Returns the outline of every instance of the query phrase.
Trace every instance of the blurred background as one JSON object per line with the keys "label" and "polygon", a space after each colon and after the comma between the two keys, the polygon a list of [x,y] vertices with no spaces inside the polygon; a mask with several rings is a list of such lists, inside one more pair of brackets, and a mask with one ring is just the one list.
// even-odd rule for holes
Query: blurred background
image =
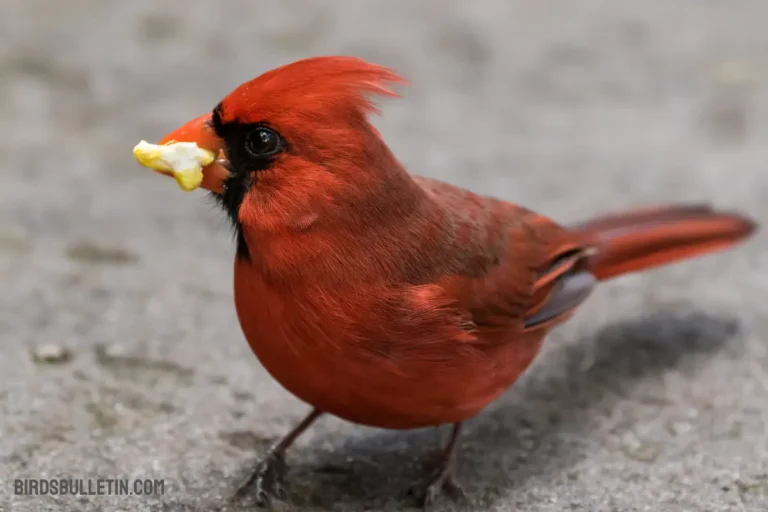
{"label": "blurred background", "polygon": [[[200,191],[187,194],[134,162],[130,149],[141,139],[154,141],[181,123],[208,110],[238,84],[276,66],[311,55],[352,54],[394,68],[411,82],[400,100],[385,102],[375,124],[409,170],[524,204],[563,222],[577,222],[596,212],[665,201],[710,201],[768,221],[768,4],[764,1],[618,0],[318,1],[3,0],[0,26],[0,400],[0,511],[216,511],[259,454],[303,415],[307,409],[270,379],[245,344],[233,309],[231,292],[233,245],[223,216]],[[503,511],[759,511],[768,503],[768,346],[765,302],[768,283],[768,238],[762,233],[731,252],[615,281],[601,288],[573,320],[552,334],[540,359],[510,392],[469,425],[458,474],[472,500],[464,509]],[[414,505],[403,491],[419,477],[438,443],[433,432],[384,432],[326,419],[302,438],[289,456],[290,510],[406,510]],[[163,478],[167,483],[164,496],[14,497],[13,478],[85,478]]]}

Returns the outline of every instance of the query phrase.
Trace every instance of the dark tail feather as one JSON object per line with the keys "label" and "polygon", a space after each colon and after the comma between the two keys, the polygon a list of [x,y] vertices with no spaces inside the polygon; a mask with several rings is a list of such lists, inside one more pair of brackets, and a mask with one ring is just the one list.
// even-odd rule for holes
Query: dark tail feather
{"label": "dark tail feather", "polygon": [[584,244],[594,246],[595,252],[588,259],[588,269],[600,280],[605,280],[619,275],[643,270],[706,254],[732,246],[751,235],[757,227],[755,222],[734,212],[719,212],[706,205],[685,205],[650,208],[602,217],[571,228]]}

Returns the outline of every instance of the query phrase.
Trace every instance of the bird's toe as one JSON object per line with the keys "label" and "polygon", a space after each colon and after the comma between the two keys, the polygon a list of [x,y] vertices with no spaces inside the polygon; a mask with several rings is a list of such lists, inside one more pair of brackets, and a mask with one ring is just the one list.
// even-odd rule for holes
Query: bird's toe
{"label": "bird's toe", "polygon": [[283,457],[277,454],[270,454],[259,462],[254,469],[250,477],[240,485],[235,493],[234,497],[238,498],[242,498],[246,496],[254,496],[256,503],[259,507],[270,507],[274,498],[281,499],[285,497],[285,489],[283,484],[285,468]]}

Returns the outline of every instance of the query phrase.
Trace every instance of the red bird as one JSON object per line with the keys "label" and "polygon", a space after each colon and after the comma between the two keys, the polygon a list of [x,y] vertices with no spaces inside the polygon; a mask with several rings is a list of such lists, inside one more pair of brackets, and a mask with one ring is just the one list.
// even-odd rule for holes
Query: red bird
{"label": "red bird", "polygon": [[211,111],[167,135],[163,141],[187,141],[221,155],[219,160],[204,168],[203,187],[209,189],[230,217],[236,233],[237,250],[234,265],[234,301],[244,335],[261,363],[287,390],[313,407],[312,412],[266,454],[243,489],[253,487],[262,505],[280,493],[284,451],[323,413],[371,426],[398,430],[452,424],[452,435],[426,488],[424,503],[428,505],[444,491],[455,496],[462,493],[453,476],[454,454],[462,422],[476,415],[511,386],[534,360],[547,333],[570,317],[599,281],[727,248],[751,235],[756,223],[736,213],[721,212],[704,205],[664,206],[602,217],[566,228],[526,208],[407,172],[369,122],[373,95],[393,95],[386,84],[405,82],[392,71],[353,57],[318,57],[298,61],[270,71],[236,88]]}

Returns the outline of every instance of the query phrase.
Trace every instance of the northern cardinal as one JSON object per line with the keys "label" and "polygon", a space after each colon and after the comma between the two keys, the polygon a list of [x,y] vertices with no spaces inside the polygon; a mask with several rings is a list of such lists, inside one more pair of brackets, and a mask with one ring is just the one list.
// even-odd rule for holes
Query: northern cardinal
{"label": "northern cardinal", "polygon": [[547,333],[570,317],[599,281],[727,248],[751,235],[757,224],[736,213],[717,211],[706,205],[671,205],[608,215],[579,225],[563,226],[526,208],[431,179],[408,174],[369,122],[373,95],[394,95],[386,86],[405,82],[393,71],[353,57],[314,57],[279,67],[237,87],[211,111],[168,134],[161,142],[192,141],[222,157],[203,169],[203,187],[211,191],[231,220],[235,230],[234,301],[243,333],[261,363],[287,390],[313,407],[312,412],[268,452],[241,490],[252,488],[263,505],[282,492],[283,453],[323,412],[364,425],[398,430],[452,424],[452,434],[423,495],[427,506],[444,491],[457,497],[462,492],[454,477],[454,455],[462,422],[476,415],[512,385],[534,360]]}

